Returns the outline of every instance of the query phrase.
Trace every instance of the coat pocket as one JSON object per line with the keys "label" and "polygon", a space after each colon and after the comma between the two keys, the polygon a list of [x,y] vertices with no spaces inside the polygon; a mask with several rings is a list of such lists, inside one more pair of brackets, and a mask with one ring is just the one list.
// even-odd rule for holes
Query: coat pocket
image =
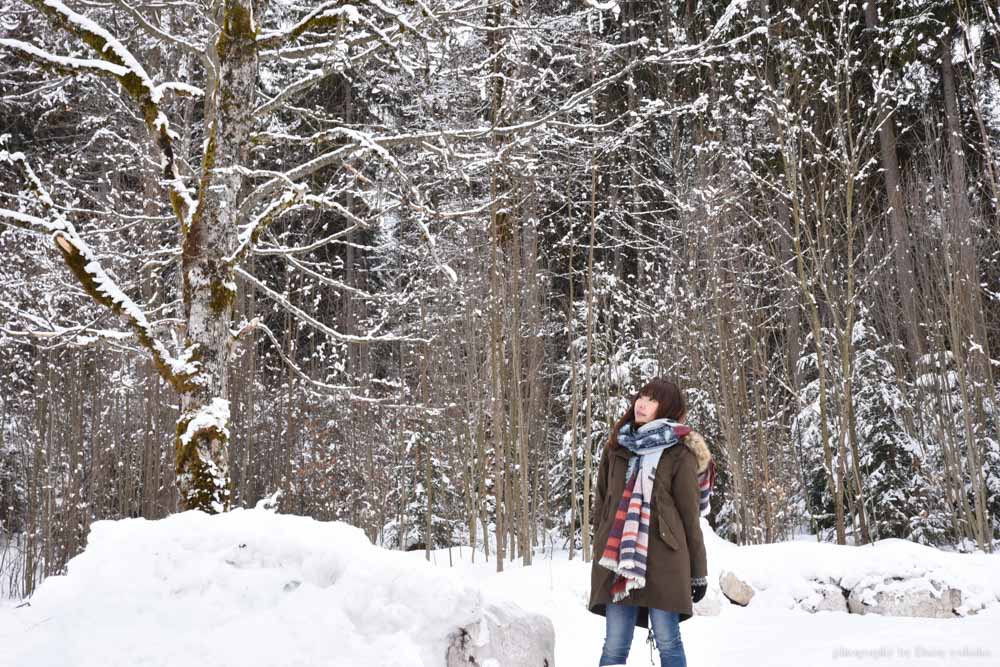
{"label": "coat pocket", "polygon": [[658,531],[661,538],[668,547],[675,551],[679,550],[679,544],[673,530],[671,528],[668,519],[668,512],[662,509],[658,514]]}

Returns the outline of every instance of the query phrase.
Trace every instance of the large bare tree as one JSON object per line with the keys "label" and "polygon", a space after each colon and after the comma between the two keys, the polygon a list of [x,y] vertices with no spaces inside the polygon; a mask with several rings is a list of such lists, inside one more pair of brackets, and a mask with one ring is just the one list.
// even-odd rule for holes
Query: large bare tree
{"label": "large bare tree", "polygon": [[[219,0],[205,3],[186,17],[194,27],[188,33],[172,34],[164,26],[161,6],[115,2],[160,48],[171,48],[191,56],[184,80],[156,78],[124,44],[98,22],[58,0],[24,0],[77,42],[72,50],[89,47],[92,58],[61,55],[19,39],[0,39],[0,45],[54,70],[113,79],[147,128],[158,159],[162,191],[175,217],[182,284],[181,345],[167,343],[168,331],[151,323],[141,303],[124,292],[102,264],[100,249],[89,247],[78,227],[81,221],[67,214],[32,167],[30,154],[4,152],[5,160],[20,164],[38,199],[42,211],[0,209],[0,221],[49,236],[80,285],[94,300],[122,317],[163,377],[179,393],[181,412],[176,424],[176,472],[182,507],[220,513],[230,506],[228,364],[239,336],[261,326],[260,321],[234,326],[233,307],[238,281],[274,300],[300,320],[335,339],[362,342],[386,338],[341,334],[290,302],[245,268],[245,262],[271,224],[281,216],[304,206],[328,210],[348,220],[350,230],[367,224],[342,203],[344,188],[315,191],[311,179],[349,166],[348,161],[371,155],[393,167],[386,147],[415,140],[356,131],[324,120],[319,131],[284,134],[270,128],[288,126],[280,118],[297,100],[333,77],[374,58],[390,60],[401,73],[415,69],[405,41],[426,39],[425,29],[436,18],[426,2],[398,10],[383,2],[363,2],[348,6],[338,1],[324,2],[299,16],[272,15],[262,0]],[[168,101],[174,96],[192,96],[204,100],[200,168],[186,171]],[[267,171],[255,166],[250,145],[274,140],[277,133],[284,142],[302,145],[301,159],[291,166]],[[271,95],[258,84],[263,61],[268,67]],[[263,23],[268,16],[283,25],[269,30]]]}

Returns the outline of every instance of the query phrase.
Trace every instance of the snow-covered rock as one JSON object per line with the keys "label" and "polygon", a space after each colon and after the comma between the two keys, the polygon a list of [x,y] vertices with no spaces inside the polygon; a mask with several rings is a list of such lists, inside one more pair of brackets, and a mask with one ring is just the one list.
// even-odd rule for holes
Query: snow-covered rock
{"label": "snow-covered rock", "polygon": [[[950,617],[972,615],[1000,603],[1000,554],[950,552],[898,539],[886,539],[862,546],[840,545],[816,542],[814,538],[759,545],[738,546],[721,538],[703,521],[702,530],[705,537],[710,577],[722,577],[728,572],[753,590],[752,607],[805,610],[815,612],[827,610],[846,611],[837,596],[859,589],[858,596],[867,588],[890,581],[908,580],[910,588],[927,590],[929,605],[932,598],[944,608],[956,593],[961,598]],[[887,602],[884,613],[901,613],[906,606],[888,603],[891,595],[882,596]],[[944,602],[938,602],[932,591],[954,590]],[[877,606],[873,600],[869,606]]]}
{"label": "snow-covered rock", "polygon": [[[439,667],[445,664],[450,638],[459,628],[488,627],[497,609],[477,585],[461,578],[458,572],[434,567],[412,555],[374,547],[361,530],[342,523],[327,522],[255,509],[210,516],[199,512],[185,512],[157,521],[138,519],[94,522],[85,551],[69,562],[67,575],[48,577],[31,597],[30,606],[0,610],[1,663],[30,667],[66,665],[97,667],[209,664],[218,666]],[[536,622],[537,618],[506,602],[502,608],[504,622]],[[536,650],[551,656],[553,638],[550,624],[546,642]]]}
{"label": "snow-covered rock", "polygon": [[925,578],[903,579],[884,579],[880,577],[863,580],[855,585],[850,594],[848,605],[851,613],[862,614],[878,613],[883,615],[938,618],[951,618],[959,614],[955,610],[963,604],[961,591],[934,580]]}
{"label": "snow-covered rock", "polygon": [[535,613],[527,614],[518,607],[498,603],[487,606],[479,622],[461,629],[451,635],[447,655],[447,667],[468,667],[472,665],[488,666],[555,667],[555,632],[552,622],[545,616]]}
{"label": "snow-covered rock", "polygon": [[754,589],[750,585],[738,578],[733,572],[725,571],[720,574],[719,582],[722,593],[733,603],[742,606],[748,605],[754,595]]}
{"label": "snow-covered rock", "polygon": [[815,581],[813,590],[805,597],[798,601],[798,606],[802,609],[810,612],[829,611],[848,612],[847,600],[841,587],[834,583],[819,581]]}
{"label": "snow-covered rock", "polygon": [[721,612],[721,591],[715,588],[710,585],[707,589],[704,597],[697,603],[693,605],[694,616],[718,616]]}

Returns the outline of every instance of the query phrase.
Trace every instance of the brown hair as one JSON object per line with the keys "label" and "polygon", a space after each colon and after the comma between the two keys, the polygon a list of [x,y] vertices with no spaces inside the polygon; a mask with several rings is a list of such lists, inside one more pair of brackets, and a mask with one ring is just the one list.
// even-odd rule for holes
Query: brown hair
{"label": "brown hair", "polygon": [[633,398],[629,408],[613,426],[607,445],[613,450],[618,448],[617,436],[620,429],[627,423],[635,423],[635,405],[639,397],[646,396],[659,402],[654,419],[666,418],[677,421],[685,416],[687,408],[684,396],[677,384],[667,379],[658,377],[647,382]]}

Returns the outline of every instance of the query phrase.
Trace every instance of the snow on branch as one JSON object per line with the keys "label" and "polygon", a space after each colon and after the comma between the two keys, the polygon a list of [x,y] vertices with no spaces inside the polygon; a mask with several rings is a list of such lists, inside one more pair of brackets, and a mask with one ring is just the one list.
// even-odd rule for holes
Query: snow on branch
{"label": "snow on branch", "polygon": [[728,30],[734,18],[741,12],[746,10],[750,0],[732,0],[727,8],[710,32],[710,36],[717,36]]}
{"label": "snow on branch", "polygon": [[272,331],[264,324],[257,322],[253,324],[253,328],[263,331],[272,343],[274,351],[298,379],[304,383],[305,388],[315,391],[319,394],[332,394],[344,397],[353,402],[365,403],[377,405],[383,408],[390,408],[436,415],[444,414],[447,408],[440,408],[421,405],[410,405],[393,403],[389,400],[366,396],[361,396],[355,393],[358,387],[347,385],[334,385],[311,378],[291,359],[283,351],[283,346]]}
{"label": "snow on branch", "polygon": [[204,91],[199,87],[181,82],[174,81],[158,84],[155,88],[157,95],[162,96],[163,91],[173,91],[177,96],[200,97],[204,97]]}
{"label": "snow on branch", "polygon": [[345,334],[331,328],[310,315],[290,302],[285,296],[269,287],[262,281],[237,265],[235,272],[249,283],[257,290],[270,298],[279,306],[327,336],[342,342],[357,343],[394,342],[400,341],[411,342],[429,342],[428,340],[404,336],[387,335],[381,336],[361,336]]}
{"label": "snow on branch", "polygon": [[128,73],[128,69],[103,60],[98,60],[61,56],[47,52],[29,43],[14,39],[0,38],[0,45],[27,55],[44,63],[60,69],[69,71],[86,72],[122,77]]}
{"label": "snow on branch", "polygon": [[55,205],[49,193],[28,162],[24,154],[20,152],[11,153],[4,149],[0,149],[0,162],[6,162],[13,165],[18,163],[24,172],[29,182],[30,187],[46,209],[54,208]]}
{"label": "snow on branch", "polygon": [[257,39],[258,49],[277,48],[287,43],[292,42],[308,31],[316,30],[324,28],[336,28],[349,23],[357,23],[361,21],[361,16],[356,6],[344,3],[340,0],[332,0],[322,4],[292,26],[284,30],[268,32]]}
{"label": "snow on branch", "polygon": [[204,48],[192,44],[176,36],[169,33],[147,20],[140,11],[133,7],[131,2],[124,0],[114,0],[116,5],[131,15],[134,20],[149,34],[162,40],[177,46],[186,52],[198,58],[205,64],[210,66],[210,61]]}
{"label": "snow on branch", "polygon": [[297,364],[284,353],[282,345],[270,328],[258,321],[254,324],[253,328],[263,331],[273,344],[273,348],[277,354],[290,370],[301,380],[313,388],[318,389],[325,393],[350,393],[355,387],[344,385],[333,385],[310,378]]}
{"label": "snow on branch", "polygon": [[356,223],[345,228],[332,233],[316,241],[300,246],[286,247],[288,246],[273,246],[257,245],[252,248],[255,255],[292,255],[310,252],[336,241],[346,236],[359,229],[367,229],[369,225]]}
{"label": "snow on branch", "polygon": [[154,335],[150,324],[143,310],[119,288],[115,281],[108,275],[87,243],[81,238],[72,224],[60,215],[53,221],[17,211],[0,208],[0,222],[13,227],[39,233],[49,233],[68,267],[85,291],[95,300],[126,320],[142,345],[152,354],[155,363],[162,376],[178,389],[199,382],[200,363],[195,359],[194,351],[189,348],[179,357],[174,357]]}
{"label": "snow on branch", "polygon": [[[57,25],[78,38],[97,52],[101,61],[68,58],[69,63],[61,63],[65,68],[84,63],[104,62],[103,66],[94,65],[87,68],[88,71],[114,76],[121,86],[139,105],[143,118],[161,153],[161,170],[169,188],[170,201],[179,220],[184,224],[195,209],[194,199],[179,172],[172,145],[175,136],[164,113],[159,108],[164,91],[171,90],[183,94],[202,94],[198,88],[181,83],[168,83],[156,85],[143,67],[128,49],[108,31],[87,17],[74,11],[59,0],[24,0],[46,15]],[[57,64],[50,59],[59,58],[21,42],[16,45],[6,44],[50,64]],[[30,47],[39,53],[25,50],[22,45]],[[18,40],[3,40],[10,43]]]}
{"label": "snow on branch", "polygon": [[13,312],[17,318],[26,320],[32,324],[33,328],[19,330],[0,325],[0,332],[12,337],[40,340],[56,339],[65,340],[67,344],[82,347],[89,345],[100,340],[109,342],[113,344],[127,342],[134,337],[133,332],[103,329],[93,329],[92,324],[83,324],[70,327],[64,327],[32,314],[16,308],[6,303],[0,303],[7,310]]}
{"label": "snow on branch", "polygon": [[239,216],[246,217],[255,206],[273,196],[289,183],[301,180],[326,167],[342,163],[347,160],[359,157],[369,151],[373,152],[385,161],[390,169],[397,170],[397,166],[393,157],[386,149],[369,134],[345,128],[338,128],[324,134],[324,138],[336,136],[346,139],[346,143],[301,164],[264,182],[249,194],[240,205]]}
{"label": "snow on branch", "polygon": [[56,24],[77,36],[99,53],[102,59],[125,69],[123,76],[134,77],[133,85],[140,85],[152,92],[154,85],[146,71],[127,48],[105,29],[85,16],[78,13],[68,7],[59,0],[24,0],[50,17]]}
{"label": "snow on branch", "polygon": [[311,73],[299,80],[288,85],[275,96],[259,106],[253,113],[258,116],[274,112],[289,100],[325,80],[331,75],[343,72],[350,65],[338,58],[332,65]]}
{"label": "snow on branch", "polygon": [[[265,182],[249,195],[240,206],[240,217],[247,215],[252,207],[271,196],[283,185],[304,178],[318,170],[332,164],[356,157],[362,153],[374,152],[394,172],[402,176],[395,159],[385,146],[369,134],[345,128],[338,128],[326,134],[344,138],[353,143],[338,147]],[[434,262],[452,284],[457,284],[457,275],[451,267],[439,259],[434,236],[426,225],[418,216],[416,222],[428,244]],[[248,229],[258,229],[262,232],[266,224],[251,223],[241,234],[240,249],[234,257],[241,256],[252,243],[245,243],[243,238]],[[275,209],[285,210],[284,197],[266,209],[264,215]],[[413,204],[413,208],[422,212],[429,212],[423,205]],[[419,193],[411,189],[415,200],[420,201]],[[255,241],[259,235],[258,231],[249,241]]]}
{"label": "snow on branch", "polygon": [[360,298],[372,301],[377,301],[382,300],[386,297],[377,296],[364,290],[349,285],[343,282],[317,272],[295,258],[291,255],[285,255],[283,259],[302,273],[311,277],[323,284],[327,285],[342,293],[348,293]]}
{"label": "snow on branch", "polygon": [[[361,12],[355,4],[345,4],[340,0],[333,0],[323,3],[296,23],[285,29],[264,34],[257,41],[259,51],[270,56],[283,54],[282,47],[294,42],[307,33],[314,32],[324,32],[334,28],[343,37],[345,26],[357,24],[361,27],[354,33],[360,36],[360,40],[340,39],[332,44],[323,46],[322,52],[339,51],[346,53],[353,51],[364,44],[374,41],[379,43],[362,54],[365,58],[386,47],[402,71],[413,76],[413,70],[402,58],[394,40],[405,34],[415,35],[426,42],[431,42],[430,38],[403,13],[387,6],[380,0],[358,0],[358,4],[364,4],[368,8],[374,8],[377,12]],[[381,28],[377,20],[379,14],[396,23],[395,30]],[[424,3],[420,4],[426,22],[435,18]]]}
{"label": "snow on branch", "polygon": [[620,13],[620,8],[618,0],[610,0],[606,2],[600,2],[597,0],[585,0],[585,3],[589,6],[600,11],[611,11],[617,19]]}
{"label": "snow on branch", "polygon": [[[473,140],[493,136],[509,136],[523,134],[535,128],[554,121],[559,117],[572,114],[581,103],[628,76],[632,71],[649,63],[642,60],[637,60],[572,95],[558,107],[536,118],[514,125],[474,127],[390,135],[374,135],[361,131],[341,127],[322,131],[305,138],[277,133],[259,133],[256,140],[305,142],[312,143],[337,142],[336,147],[309,160],[260,185],[248,195],[241,207],[240,216],[247,215],[252,207],[277,193],[285,183],[302,179],[324,168],[356,158],[367,152],[373,152],[382,159],[390,169],[396,170],[396,161],[388,150],[389,147],[420,144],[432,140]],[[654,60],[658,65],[668,62],[661,57]],[[687,49],[685,56],[693,50]]]}
{"label": "snow on branch", "polygon": [[225,259],[226,263],[234,264],[244,257],[271,223],[286,211],[302,201],[306,188],[305,184],[293,185],[292,188],[284,192],[281,197],[274,201],[256,218],[244,226],[239,233],[238,239],[239,243],[233,254]]}

